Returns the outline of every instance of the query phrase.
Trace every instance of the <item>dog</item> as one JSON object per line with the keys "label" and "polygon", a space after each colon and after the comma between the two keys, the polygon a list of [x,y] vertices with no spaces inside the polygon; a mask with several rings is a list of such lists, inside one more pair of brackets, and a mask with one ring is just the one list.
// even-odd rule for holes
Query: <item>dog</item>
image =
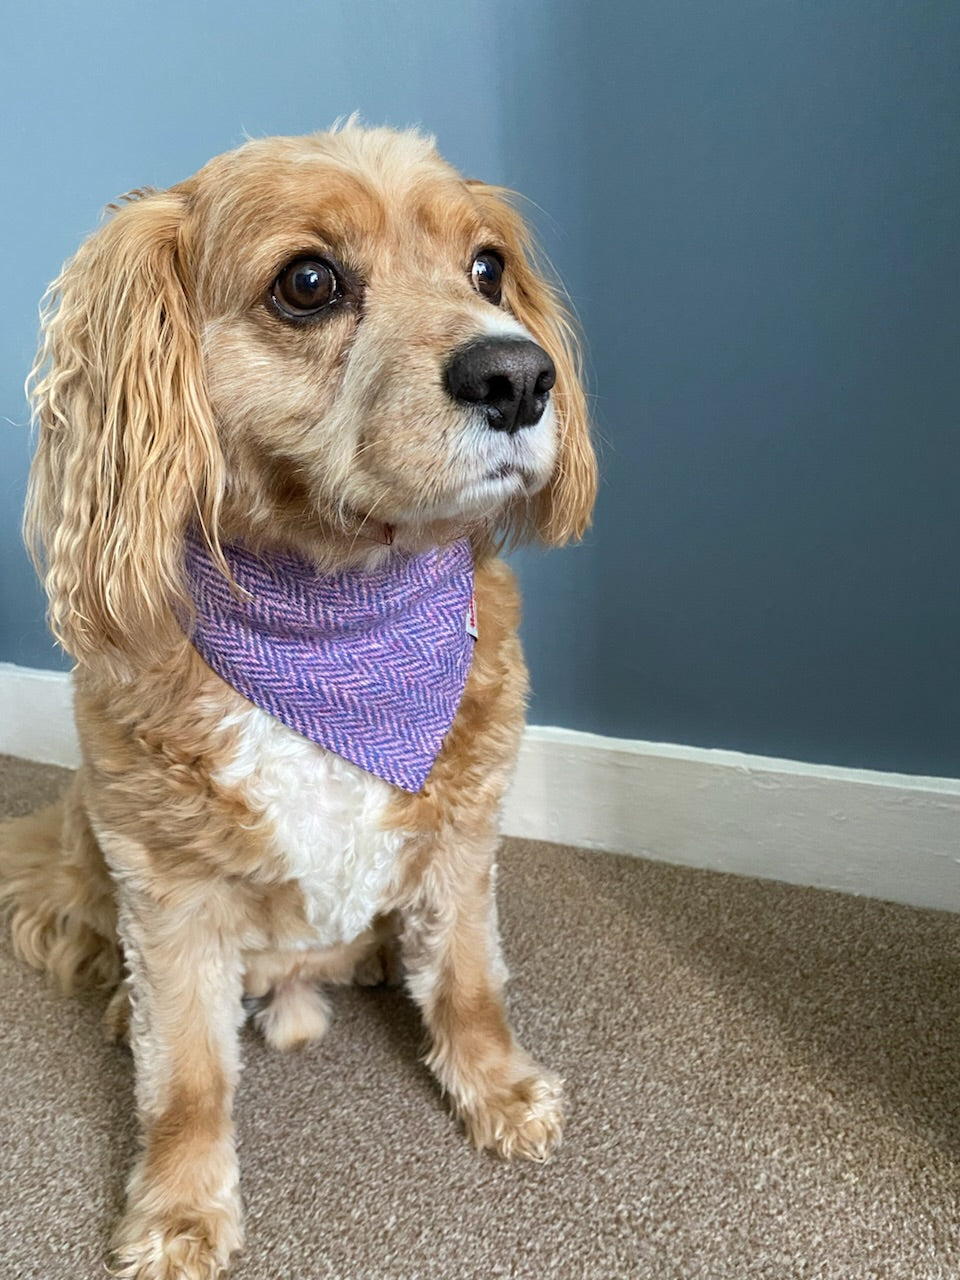
{"label": "dog", "polygon": [[239,1066],[238,1030],[251,1011],[269,1044],[288,1050],[321,1037],[329,1019],[322,985],[401,975],[428,1031],[428,1063],[473,1144],[504,1156],[546,1160],[562,1138],[561,1082],[518,1047],[506,1017],[494,893],[499,811],[521,739],[527,690],[514,577],[497,554],[507,542],[558,545],[583,535],[598,485],[574,328],[555,288],[536,267],[529,235],[507,191],[459,176],[423,135],[350,123],[325,134],[249,141],[170,189],[137,191],[116,204],[48,291],[32,389],[37,437],[24,530],[47,592],[52,631],[75,662],[75,713],[83,761],[60,805],[7,826],[0,837],[0,887],[19,954],[70,989],[85,982],[113,988],[107,1023],[132,1046],[142,1144],[114,1242],[114,1274],[139,1280],[208,1280],[223,1273],[243,1241],[231,1113]]}

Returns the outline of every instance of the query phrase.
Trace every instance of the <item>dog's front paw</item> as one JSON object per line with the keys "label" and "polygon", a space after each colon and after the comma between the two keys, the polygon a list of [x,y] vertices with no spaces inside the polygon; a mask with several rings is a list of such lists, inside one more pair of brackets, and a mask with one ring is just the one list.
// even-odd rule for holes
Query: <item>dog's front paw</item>
{"label": "dog's front paw", "polygon": [[172,1212],[155,1220],[135,1210],[127,1214],[118,1231],[108,1272],[119,1280],[218,1280],[226,1274],[232,1256],[242,1245],[242,1235],[238,1216],[232,1212],[216,1210],[205,1213],[186,1210],[181,1213]]}
{"label": "dog's front paw", "polygon": [[461,1106],[461,1111],[468,1137],[477,1148],[495,1150],[503,1158],[524,1158],[539,1162],[547,1161],[560,1145],[564,1120],[562,1096],[562,1080],[530,1063],[531,1069],[528,1073],[490,1085],[473,1104]]}

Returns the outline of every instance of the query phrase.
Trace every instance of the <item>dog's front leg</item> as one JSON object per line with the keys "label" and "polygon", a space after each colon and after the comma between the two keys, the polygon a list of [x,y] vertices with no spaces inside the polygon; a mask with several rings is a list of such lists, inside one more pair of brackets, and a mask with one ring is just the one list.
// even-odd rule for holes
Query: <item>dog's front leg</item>
{"label": "dog's front leg", "polygon": [[493,885],[492,855],[471,858],[460,850],[458,856],[442,859],[422,881],[415,901],[403,913],[402,949],[408,987],[421,1009],[432,1042],[427,1061],[463,1121],[469,1138],[479,1148],[491,1148],[506,1157],[524,1157],[539,1161],[547,1159],[560,1141],[563,1122],[561,1080],[544,1070],[515,1043],[501,996],[506,974],[500,958]]}
{"label": "dog's front leg", "polygon": [[131,978],[131,1044],[135,1060],[138,1113],[142,1129],[142,1152],[129,1181],[127,1211],[116,1233],[114,1275],[134,1280],[216,1280],[242,1242],[238,1178],[231,1113],[239,1065],[238,1030],[243,1017],[241,957],[212,902],[162,907],[142,894],[132,894],[120,887],[120,930]]}

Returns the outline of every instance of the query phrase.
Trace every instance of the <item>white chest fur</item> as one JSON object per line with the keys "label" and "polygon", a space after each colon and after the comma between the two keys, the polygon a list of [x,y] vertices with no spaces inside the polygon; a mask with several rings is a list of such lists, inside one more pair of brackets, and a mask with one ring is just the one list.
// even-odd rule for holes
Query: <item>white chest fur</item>
{"label": "white chest fur", "polygon": [[231,719],[239,730],[236,750],[215,776],[219,784],[239,790],[251,811],[262,818],[271,832],[275,847],[304,894],[307,916],[315,936],[304,945],[320,948],[351,940],[367,927],[384,898],[398,854],[407,837],[405,832],[382,829],[383,815],[393,793],[391,785],[301,736],[258,708],[249,707]]}

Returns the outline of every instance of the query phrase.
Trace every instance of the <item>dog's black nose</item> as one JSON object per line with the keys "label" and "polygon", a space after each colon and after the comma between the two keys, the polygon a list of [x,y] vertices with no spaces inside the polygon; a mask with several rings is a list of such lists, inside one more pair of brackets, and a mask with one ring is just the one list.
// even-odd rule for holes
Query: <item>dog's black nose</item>
{"label": "dog's black nose", "polygon": [[533,341],[521,338],[485,338],[473,342],[455,352],[450,359],[445,372],[447,390],[458,403],[478,408],[484,413],[491,428],[511,434],[540,420],[556,378],[555,366],[547,352]]}

